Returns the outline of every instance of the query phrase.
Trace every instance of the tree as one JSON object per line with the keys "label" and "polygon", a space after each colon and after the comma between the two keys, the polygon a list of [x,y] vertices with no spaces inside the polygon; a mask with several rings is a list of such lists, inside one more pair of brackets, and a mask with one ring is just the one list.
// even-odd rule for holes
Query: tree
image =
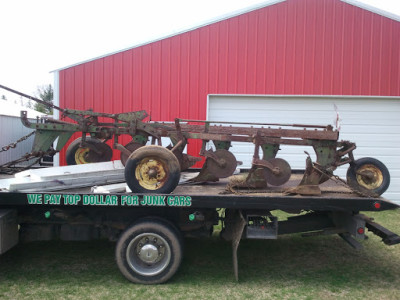
{"label": "tree", "polygon": [[[38,99],[39,98],[47,103],[52,104],[53,104],[53,89],[51,85],[47,85],[43,86],[37,88]],[[37,111],[47,114],[53,114],[53,109],[41,103],[35,103],[34,108]]]}

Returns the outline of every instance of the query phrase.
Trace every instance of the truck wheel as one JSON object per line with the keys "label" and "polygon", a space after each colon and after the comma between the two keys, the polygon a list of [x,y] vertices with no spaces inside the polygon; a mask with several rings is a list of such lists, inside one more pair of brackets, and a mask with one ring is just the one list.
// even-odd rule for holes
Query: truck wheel
{"label": "truck wheel", "polygon": [[183,251],[180,232],[172,225],[159,219],[147,219],[138,222],[125,230],[119,239],[116,246],[116,259],[118,267],[122,274],[129,280],[135,283],[148,284],[157,284],[164,283],[174,275],[179,268],[182,258]]}
{"label": "truck wheel", "polygon": [[82,138],[78,138],[71,143],[68,147],[66,151],[66,159],[67,165],[71,165],[101,162],[111,161],[112,156],[113,152],[111,147],[97,139],[88,136],[86,138],[86,142],[91,145],[97,148],[101,152],[99,153],[92,150],[88,147],[80,147],[80,145]]}
{"label": "truck wheel", "polygon": [[347,172],[347,184],[351,187],[361,192],[369,193],[380,195],[384,193],[389,186],[390,182],[390,174],[387,168],[383,163],[376,159],[367,157],[368,158],[362,158],[355,161],[351,164]]}
{"label": "truck wheel", "polygon": [[125,179],[130,189],[135,193],[171,193],[179,183],[180,175],[180,165],[178,160],[173,153],[169,150],[160,146],[151,145],[142,147],[134,151],[129,157],[125,167]]}

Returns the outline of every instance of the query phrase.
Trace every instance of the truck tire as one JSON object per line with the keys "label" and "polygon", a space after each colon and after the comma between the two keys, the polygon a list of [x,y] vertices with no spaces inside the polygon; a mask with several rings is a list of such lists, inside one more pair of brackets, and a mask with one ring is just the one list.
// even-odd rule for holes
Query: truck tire
{"label": "truck tire", "polygon": [[101,153],[97,153],[93,151],[89,148],[80,147],[80,145],[82,138],[78,138],[73,141],[68,147],[66,151],[66,161],[67,165],[85,164],[87,163],[102,162],[111,161],[112,156],[113,152],[110,146],[102,142],[98,139],[89,136],[85,138],[87,143],[95,146]]}
{"label": "truck tire", "polygon": [[384,164],[380,161],[376,159],[367,157],[366,158],[362,158],[355,161],[351,164],[347,171],[347,183],[350,187],[354,189],[372,196],[376,195],[380,195],[384,193],[389,186],[390,182],[390,174],[388,170]]}
{"label": "truck tire", "polygon": [[125,277],[132,282],[143,284],[158,284],[166,282],[175,274],[179,267],[182,259],[183,251],[181,234],[173,225],[161,219],[152,219],[148,218],[139,221],[124,231],[117,242],[115,255],[118,268]]}
{"label": "truck tire", "polygon": [[151,145],[141,147],[133,152],[129,157],[125,167],[125,178],[129,187],[133,193],[171,193],[179,183],[180,175],[180,165],[178,160],[170,150],[160,146]]}

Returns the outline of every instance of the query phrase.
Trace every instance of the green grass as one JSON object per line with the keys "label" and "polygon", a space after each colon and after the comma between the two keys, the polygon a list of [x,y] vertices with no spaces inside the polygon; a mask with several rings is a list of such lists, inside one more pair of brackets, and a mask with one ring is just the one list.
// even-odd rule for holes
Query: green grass
{"label": "green grass", "polygon": [[[216,237],[208,239],[186,239],[184,260],[177,274],[166,284],[154,286],[139,285],[130,283],[120,274],[114,261],[114,243],[105,241],[83,242],[37,242],[20,245],[0,257],[0,299],[200,299],[335,299],[339,297],[345,299],[400,299],[400,245],[390,247],[383,244],[378,237],[368,234],[370,238],[363,242],[364,250],[357,251],[351,248],[337,236],[324,236],[303,238],[298,235],[284,236],[272,241],[245,240],[241,242],[238,253],[240,283],[235,281],[233,273],[231,244]],[[380,213],[366,213],[394,232],[400,233],[400,210]]]}

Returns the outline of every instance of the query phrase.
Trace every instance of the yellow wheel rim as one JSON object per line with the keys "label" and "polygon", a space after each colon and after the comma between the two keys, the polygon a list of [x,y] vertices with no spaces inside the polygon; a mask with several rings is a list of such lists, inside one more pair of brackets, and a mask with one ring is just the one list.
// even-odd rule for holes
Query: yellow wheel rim
{"label": "yellow wheel rim", "polygon": [[370,164],[367,164],[362,166],[357,170],[356,174],[357,181],[359,185],[367,189],[372,190],[378,188],[382,185],[383,181],[383,175],[380,169],[378,168],[374,165]]}
{"label": "yellow wheel rim", "polygon": [[142,187],[148,190],[156,190],[162,187],[165,183],[167,178],[166,165],[161,161],[156,158],[150,157],[142,159],[135,169],[135,176],[139,183]]}
{"label": "yellow wheel rim", "polygon": [[90,150],[89,148],[80,148],[82,147],[78,148],[76,152],[75,153],[75,158],[76,164],[85,164],[89,163],[86,158],[88,157],[88,154]]}

